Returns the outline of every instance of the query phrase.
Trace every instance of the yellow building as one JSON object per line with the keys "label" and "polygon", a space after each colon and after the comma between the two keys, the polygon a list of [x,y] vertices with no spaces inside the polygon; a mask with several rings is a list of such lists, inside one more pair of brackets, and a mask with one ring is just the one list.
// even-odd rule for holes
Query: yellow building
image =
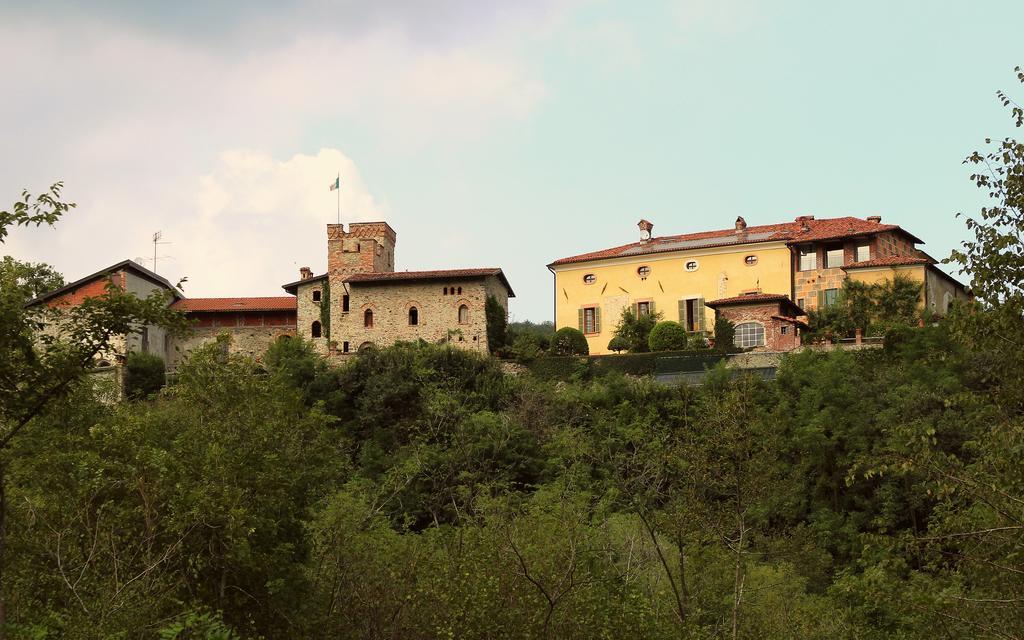
{"label": "yellow building", "polygon": [[849,217],[816,220],[813,216],[800,216],[791,222],[748,227],[743,218],[738,218],[733,229],[660,237],[652,237],[653,223],[640,220],[640,241],[557,260],[547,266],[554,274],[556,327],[577,326],[586,336],[592,354],[608,353],[607,346],[624,308],[631,307],[636,314],[661,312],[665,320],[678,320],[690,332],[709,332],[713,326],[715,312],[706,306],[707,302],[755,293],[784,295],[805,311],[832,303],[846,277],[872,282],[891,278],[898,272],[924,283],[921,303],[938,313],[944,313],[953,299],[967,297],[964,287],[934,266],[935,261],[914,246],[922,241],[896,225],[882,224],[880,217],[859,218]]}

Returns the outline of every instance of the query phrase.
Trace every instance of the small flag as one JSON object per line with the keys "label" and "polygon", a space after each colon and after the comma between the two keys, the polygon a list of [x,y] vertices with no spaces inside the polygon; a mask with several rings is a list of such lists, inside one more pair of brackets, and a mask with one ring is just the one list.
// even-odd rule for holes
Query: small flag
{"label": "small flag", "polygon": [[340,176],[335,179],[336,180],[331,183],[330,187],[330,191],[338,190],[340,187]]}

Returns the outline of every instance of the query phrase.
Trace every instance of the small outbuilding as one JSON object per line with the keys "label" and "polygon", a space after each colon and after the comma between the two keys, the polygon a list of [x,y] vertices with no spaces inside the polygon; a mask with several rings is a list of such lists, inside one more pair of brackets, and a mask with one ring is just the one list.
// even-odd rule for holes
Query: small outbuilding
{"label": "small outbuilding", "polygon": [[723,318],[735,323],[735,343],[737,347],[779,352],[792,350],[800,345],[800,332],[808,326],[803,319],[805,312],[787,296],[782,294],[751,293],[707,302],[706,306],[715,310],[716,318]]}

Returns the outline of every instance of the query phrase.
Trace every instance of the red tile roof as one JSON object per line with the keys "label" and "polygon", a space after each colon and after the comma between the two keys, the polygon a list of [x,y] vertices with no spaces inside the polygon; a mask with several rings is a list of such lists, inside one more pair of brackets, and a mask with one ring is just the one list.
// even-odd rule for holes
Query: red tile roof
{"label": "red tile roof", "polygon": [[759,303],[789,301],[788,296],[781,294],[749,294],[704,302],[709,307],[723,306],[736,304]]}
{"label": "red tile roof", "polygon": [[626,256],[651,254],[672,251],[766,242],[785,242],[789,244],[830,240],[869,235],[887,231],[899,231],[918,243],[923,242],[898,226],[848,216],[844,217],[816,220],[802,217],[791,222],[747,227],[740,233],[734,228],[728,229],[654,238],[646,242],[636,242],[602,250],[559,259],[548,265],[553,266]]}
{"label": "red tile roof", "polygon": [[896,256],[886,256],[865,261],[852,263],[841,267],[843,270],[887,266],[916,265],[934,264],[935,260],[928,257]]}
{"label": "red tile roof", "polygon": [[288,295],[283,297],[256,297],[234,298],[188,298],[179,300],[172,305],[172,309],[183,312],[225,312],[248,311],[295,311],[297,307],[297,299]]}
{"label": "red tile roof", "polygon": [[473,278],[489,276],[495,276],[499,278],[508,290],[510,298],[515,296],[501,268],[477,268],[471,269],[435,270],[427,271],[407,271],[351,274],[345,277],[345,282],[356,283],[378,283],[397,282],[413,280],[442,280],[452,278]]}
{"label": "red tile roof", "polygon": [[705,302],[705,305],[712,308],[716,308],[720,306],[728,306],[750,304],[758,304],[779,303],[786,309],[793,311],[795,315],[805,315],[805,312],[786,295],[782,294],[750,294],[721,299]]}

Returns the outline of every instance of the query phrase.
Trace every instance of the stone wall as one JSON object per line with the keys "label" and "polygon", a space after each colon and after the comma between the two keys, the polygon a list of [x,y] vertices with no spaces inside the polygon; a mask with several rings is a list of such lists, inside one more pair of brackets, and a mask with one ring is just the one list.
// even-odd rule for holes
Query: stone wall
{"label": "stone wall", "polygon": [[780,303],[733,305],[721,307],[716,311],[717,316],[730,320],[737,325],[747,322],[758,322],[765,328],[765,346],[755,348],[755,351],[763,351],[780,352],[793,350],[800,345],[800,337],[796,326],[791,322],[779,319],[774,316],[781,316]]}
{"label": "stone wall", "polygon": [[[458,346],[483,353],[487,351],[485,304],[489,291],[507,310],[507,294],[496,277],[485,278],[375,283],[349,283],[350,309],[348,313],[340,312],[340,301],[336,304],[332,294],[332,308],[338,312],[331,319],[331,340],[343,354],[346,341],[351,353],[368,344],[381,347],[400,341],[424,340],[431,343],[450,341]],[[459,308],[462,304],[468,307],[468,322],[459,323]],[[410,311],[416,308],[418,324],[410,324]],[[366,311],[372,312],[372,327],[366,327]],[[457,293],[444,294],[445,287]]]}
{"label": "stone wall", "polygon": [[270,345],[280,337],[296,335],[294,329],[289,327],[213,327],[194,330],[189,336],[170,339],[167,357],[168,370],[174,370],[186,358],[189,352],[204,345],[215,342],[219,335],[227,335],[230,339],[228,351],[232,354],[241,354],[252,358],[258,362],[262,359]]}

